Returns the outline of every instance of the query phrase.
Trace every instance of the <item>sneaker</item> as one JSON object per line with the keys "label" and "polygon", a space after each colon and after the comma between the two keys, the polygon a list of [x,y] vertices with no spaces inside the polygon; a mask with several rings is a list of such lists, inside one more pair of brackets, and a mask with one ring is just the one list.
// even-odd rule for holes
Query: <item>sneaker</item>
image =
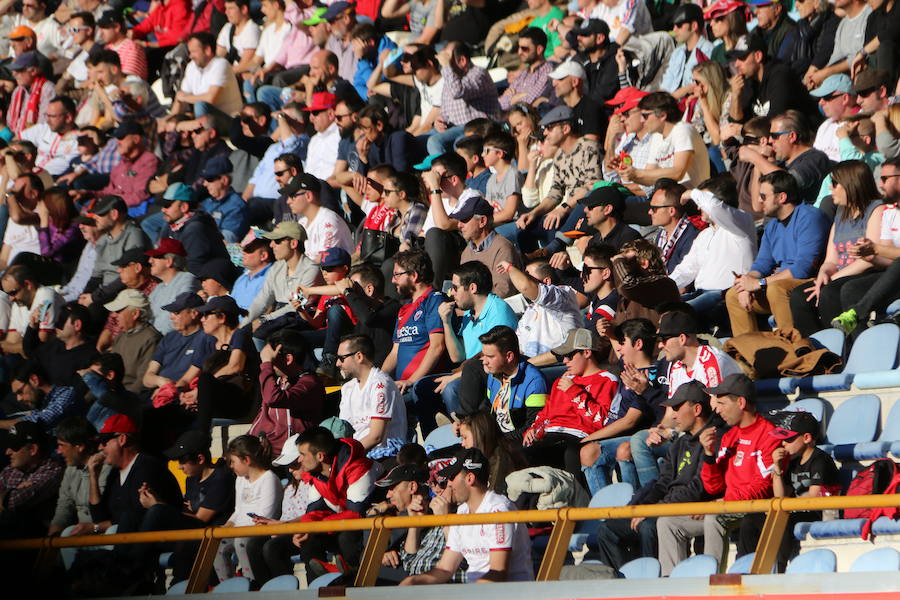
{"label": "sneaker", "polygon": [[839,329],[848,335],[857,328],[858,322],[857,312],[853,309],[849,309],[839,315],[831,321],[831,326],[835,328]]}

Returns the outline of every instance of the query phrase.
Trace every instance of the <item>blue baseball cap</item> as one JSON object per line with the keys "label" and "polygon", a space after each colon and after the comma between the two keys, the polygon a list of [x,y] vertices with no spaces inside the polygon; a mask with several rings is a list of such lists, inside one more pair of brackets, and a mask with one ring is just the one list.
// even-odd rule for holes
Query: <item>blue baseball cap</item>
{"label": "blue baseball cap", "polygon": [[344,266],[349,266],[351,263],[351,256],[347,251],[339,247],[332,247],[322,253],[322,259],[319,265],[322,268],[330,268]]}
{"label": "blue baseball cap", "polygon": [[819,98],[825,97],[835,93],[841,93],[848,94],[853,93],[853,83],[849,76],[842,73],[832,75],[826,78],[818,88],[810,91],[810,95]]}
{"label": "blue baseball cap", "polygon": [[198,308],[204,304],[204,301],[195,292],[183,292],[177,296],[173,302],[162,307],[162,310],[169,312],[178,312],[187,308]]}
{"label": "blue baseball cap", "polygon": [[322,17],[324,19],[330,22],[332,21],[352,7],[351,3],[342,0],[332,3]]}
{"label": "blue baseball cap", "polygon": [[223,155],[219,155],[212,158],[205,163],[199,175],[201,179],[209,180],[217,178],[223,175],[230,174],[233,170],[233,166],[229,158]]}

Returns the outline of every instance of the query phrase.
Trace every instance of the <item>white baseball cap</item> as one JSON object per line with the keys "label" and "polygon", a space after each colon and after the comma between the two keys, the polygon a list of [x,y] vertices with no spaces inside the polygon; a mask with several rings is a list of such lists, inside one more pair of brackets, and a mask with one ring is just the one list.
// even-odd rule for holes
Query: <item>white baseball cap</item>
{"label": "white baseball cap", "polygon": [[578,77],[583,80],[586,79],[586,73],[582,65],[574,61],[570,60],[562,63],[555,68],[549,75],[550,78],[558,80],[570,76]]}
{"label": "white baseball cap", "polygon": [[281,454],[273,461],[273,465],[286,466],[296,461],[299,457],[299,451],[297,445],[297,441],[300,435],[299,433],[293,435],[286,440],[283,446]]}

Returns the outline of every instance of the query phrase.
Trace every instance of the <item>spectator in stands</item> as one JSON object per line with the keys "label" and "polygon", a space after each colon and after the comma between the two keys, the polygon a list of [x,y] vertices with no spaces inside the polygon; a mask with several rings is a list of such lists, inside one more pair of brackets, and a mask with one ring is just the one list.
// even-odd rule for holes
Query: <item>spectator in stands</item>
{"label": "spectator in stands", "polygon": [[62,309],[55,323],[56,335],[42,342],[39,337],[39,328],[32,325],[31,320],[22,341],[24,355],[36,361],[47,372],[49,381],[56,385],[65,385],[71,382],[75,372],[89,367],[97,352],[93,338],[93,320],[85,307],[72,303]]}
{"label": "spectator in stands", "polygon": [[99,198],[92,208],[91,213],[96,223],[97,230],[101,235],[96,245],[96,257],[91,278],[86,285],[84,294],[78,299],[83,303],[89,304],[106,302],[114,298],[121,288],[118,270],[112,263],[120,258],[126,251],[137,248],[146,249],[150,247],[149,241],[142,229],[129,219],[125,201],[120,196],[106,195]]}
{"label": "spectator in stands", "polygon": [[[485,199],[478,197],[468,202],[453,215],[458,224],[460,233],[467,243],[460,257],[460,262],[478,261],[491,271],[499,262],[507,262],[518,268],[522,269],[522,258],[517,248],[505,237],[499,234],[494,226],[495,211]],[[492,292],[500,298],[508,298],[517,292],[507,273],[493,273]],[[515,165],[509,168],[515,169]]]}
{"label": "spectator in stands", "polygon": [[730,0],[720,0],[708,6],[704,13],[704,17],[709,24],[711,36],[714,40],[721,40],[722,44],[716,44],[710,57],[711,60],[718,62],[724,66],[728,64],[727,52],[734,50],[739,45],[744,46],[747,42],[746,6]]}
{"label": "spectator in stands", "polygon": [[725,295],[733,336],[759,330],[755,314],[773,314],[779,329],[786,330],[794,326],[789,300],[791,290],[807,282],[812,275],[814,266],[821,258],[825,244],[828,222],[822,211],[801,202],[796,181],[789,172],[774,171],[760,178],[760,195],[764,214],[771,219],[767,224],[761,241],[759,253],[747,273],[736,277],[734,285]]}
{"label": "spectator in stands", "polygon": [[242,309],[249,310],[252,303],[262,290],[269,270],[274,260],[272,249],[267,240],[258,237],[254,237],[248,242],[244,242],[241,247],[242,263],[245,269],[239,276],[232,287],[231,294]]}
{"label": "spectator in stands", "polygon": [[217,258],[205,264],[202,269],[198,271],[197,278],[200,282],[201,290],[197,293],[207,300],[212,297],[229,295],[234,282],[238,276],[239,270],[229,259]]}
{"label": "spectator in stands", "polygon": [[37,148],[36,167],[46,170],[49,174],[55,177],[63,173],[68,168],[70,161],[78,155],[78,145],[74,122],[76,114],[76,105],[69,97],[54,96],[50,101],[45,112],[46,122],[38,123],[21,132],[20,138],[32,142]]}
{"label": "spectator in stands", "polygon": [[[459,422],[453,424],[454,432],[460,439],[460,445],[466,449],[476,448],[488,457],[488,489],[499,494],[505,494],[507,490],[506,477],[514,472],[528,467],[528,463],[521,451],[521,440],[513,436],[506,436],[501,430],[494,415],[484,409],[461,417]],[[450,457],[455,452],[456,446],[448,448]],[[437,450],[432,454],[440,454],[441,450]]]}
{"label": "spectator in stands", "polygon": [[175,301],[177,297],[186,292],[196,292],[200,286],[196,277],[185,269],[187,262],[184,246],[177,240],[173,238],[162,238],[156,247],[146,251],[145,255],[149,257],[150,267],[150,274],[160,282],[149,292],[148,297],[153,315],[153,321],[154,325],[160,333],[165,334],[173,329],[164,306]]}
{"label": "spectator in stands", "polygon": [[348,254],[353,251],[352,236],[345,220],[338,214],[332,210],[323,206],[320,200],[321,182],[315,177],[307,173],[301,173],[293,178],[288,184],[278,191],[287,198],[291,213],[298,216],[298,222],[306,232],[306,239],[304,243],[305,254],[311,260],[317,263],[322,261],[327,250],[337,247],[345,250]]}
{"label": "spectator in stands", "polygon": [[696,318],[687,312],[671,311],[661,316],[658,334],[660,341],[659,345],[669,363],[667,377],[669,398],[673,395],[680,385],[691,380],[699,381],[708,387],[715,387],[729,375],[742,372],[736,362],[724,352],[712,346],[700,344],[697,335],[700,331]]}
{"label": "spectator in stands", "polygon": [[4,294],[12,301],[7,334],[1,349],[7,354],[22,354],[22,340],[28,327],[38,328],[38,337],[41,342],[46,342],[55,336],[55,325],[64,306],[63,298],[52,288],[41,284],[35,272],[21,263],[8,268],[0,281]]}
{"label": "spectator in stands", "polygon": [[[561,101],[560,106],[571,108],[573,132],[588,142],[597,142],[605,135],[604,125],[600,120],[601,109],[599,103],[586,94],[587,75],[583,66],[575,60],[568,60],[561,64],[549,74],[556,97]],[[542,119],[541,126],[546,127]]]}
{"label": "spectator in stands", "polygon": [[[489,528],[493,539],[485,540],[485,531],[483,526],[451,526],[447,535],[447,547],[437,564],[428,572],[406,578],[399,585],[421,585],[447,583],[451,579],[464,558],[467,562],[466,581],[470,583],[481,582],[527,581],[533,579],[530,545],[525,528],[520,524],[505,524]],[[514,510],[514,506],[508,499],[488,489],[488,460],[479,449],[463,449],[438,473],[449,481],[452,500],[458,504],[457,515]],[[482,550],[485,546],[490,550],[486,553]]]}
{"label": "spectator in stands", "polygon": [[[601,186],[582,198],[578,203],[583,209],[585,230],[589,234],[594,233],[586,237],[588,247],[603,245],[610,247],[617,251],[626,244],[640,238],[640,234],[624,222],[624,215],[626,207],[625,197],[619,187],[613,186]],[[556,265],[563,266],[569,261],[568,255],[557,253],[550,261]],[[547,248],[554,246],[554,242]]]}
{"label": "spectator in stands", "polygon": [[311,120],[316,133],[310,139],[305,171],[321,180],[326,180],[333,175],[338,157],[338,148],[341,137],[340,128],[335,119],[335,110],[337,98],[332,92],[314,92],[311,97],[311,101],[305,110],[311,114]]}
{"label": "spectator in stands", "polygon": [[51,438],[39,423],[29,422],[19,422],[11,429],[6,444],[6,453],[10,463],[0,472],[0,499],[4,508],[0,513],[0,524],[2,528],[2,538],[32,537],[42,535],[46,530],[47,522],[53,513],[59,488],[63,475],[63,468],[59,461],[51,455]]}
{"label": "spectator in stands", "polygon": [[367,84],[371,75],[378,65],[382,53],[386,50],[390,51],[396,49],[396,44],[389,38],[381,33],[374,23],[358,23],[352,30],[350,37],[356,59],[356,69],[350,81],[360,97],[364,98],[368,97],[368,89]]}
{"label": "spectator in stands", "polygon": [[811,89],[822,85],[827,78],[832,75],[849,72],[851,64],[858,52],[862,51],[869,18],[872,13],[872,7],[865,2],[857,0],[837,0],[834,7],[842,11],[842,16],[836,30],[833,49],[826,66],[820,69],[810,68],[804,76],[804,83]]}
{"label": "spectator in stands", "polygon": [[[491,175],[491,171],[485,167],[483,156],[484,148],[484,138],[477,134],[470,134],[457,139],[454,145],[456,153],[464,159],[467,167],[465,183],[465,188],[477,191],[484,196],[487,192],[487,183]],[[421,163],[426,171],[432,165],[427,160]]]}
{"label": "spectator in stands", "polygon": [[252,322],[257,320],[261,323],[274,320],[296,309],[291,303],[299,285],[314,285],[320,278],[318,266],[303,252],[307,237],[306,232],[297,222],[281,222],[269,233],[262,235],[263,239],[269,240],[275,261],[267,273],[263,287],[250,306],[246,320]]}
{"label": "spectator in stands", "polygon": [[689,252],[699,233],[698,229],[689,218],[681,201],[685,188],[673,180],[662,178],[657,181],[648,206],[652,225],[660,228],[655,241],[661,252],[665,263],[667,272],[671,274]]}
{"label": "spectator in stands", "polygon": [[[9,214],[3,238],[3,245],[0,251],[0,266],[10,266],[20,253],[40,253],[40,242],[37,226],[40,220],[35,211],[45,188],[40,178],[33,173],[20,173],[11,177],[14,183],[7,196],[7,205]],[[13,171],[10,166],[13,150],[7,149],[5,153],[7,157],[7,172]],[[30,142],[20,142],[20,147],[32,146]],[[26,151],[33,157],[33,148]]]}
{"label": "spectator in stands", "polygon": [[309,349],[297,331],[281,330],[274,333],[260,352],[260,369],[261,407],[248,432],[253,435],[266,435],[274,451],[284,452],[286,441],[293,433],[301,433],[317,425],[323,418],[325,391],[322,381],[315,373],[307,372],[303,367]]}
{"label": "spectator in stands", "polygon": [[[776,428],[757,412],[755,383],[743,374],[731,374],[714,387],[706,386],[706,390],[712,397],[712,408],[730,428],[721,438],[717,448],[717,433],[715,428],[707,428],[700,433],[699,440],[704,450],[704,463],[701,469],[701,478],[705,492],[714,497],[724,495],[724,500],[746,500],[772,497],[772,454],[781,442],[770,433]],[[690,539],[700,535],[704,536],[704,553],[717,557],[723,556],[725,540],[725,525],[718,515],[707,515],[701,520],[690,516],[662,517],[656,521],[659,540],[659,557],[663,575],[669,575],[676,564],[688,556]],[[748,552],[742,547],[737,551],[741,554]],[[739,520],[738,516],[731,519],[732,524]]]}
{"label": "spectator in stands", "polygon": [[[756,230],[752,216],[738,209],[738,196],[735,182],[730,174],[721,174],[703,182],[694,190],[685,191],[676,202],[683,205],[690,198],[700,210],[700,218],[710,225],[697,235],[688,253],[670,275],[682,293],[682,299],[688,302],[699,315],[708,315],[711,310],[722,303],[725,292],[733,283],[733,273],[743,273],[749,270],[756,253]],[[692,286],[694,291],[686,292]]]}
{"label": "spectator in stands", "polygon": [[[37,35],[32,25],[37,25],[34,23],[27,23],[24,18],[18,18],[22,24],[16,25],[8,32],[9,46],[9,57],[15,57],[30,52],[36,53],[41,73],[48,77],[53,76],[53,65],[49,58],[38,49]],[[51,19],[48,22],[45,18],[45,26],[50,24],[55,20]]]}
{"label": "spectator in stands", "polygon": [[110,346],[110,351],[121,355],[125,364],[124,387],[135,394],[140,394],[143,389],[142,381],[161,337],[160,332],[155,329],[151,323],[152,317],[148,300],[140,291],[133,289],[125,289],[119,293],[113,301],[104,305],[105,309],[115,314],[123,331]]}
{"label": "spectator in stands", "polygon": [[53,384],[42,367],[33,360],[28,360],[17,367],[11,377],[10,391],[25,414],[8,419],[0,420],[0,428],[10,431],[18,424],[23,422],[36,424],[49,434],[54,431],[57,424],[65,417],[83,413],[85,409],[82,394],[73,387]]}
{"label": "spectator in stands", "polygon": [[537,415],[532,426],[525,430],[523,442],[525,456],[531,466],[549,466],[567,471],[574,474],[578,473],[581,465],[579,457],[581,440],[603,426],[617,393],[618,381],[616,377],[601,367],[609,353],[609,342],[589,329],[574,329],[569,332],[565,342],[551,351],[566,367],[566,371],[552,384],[550,393],[545,405]]}
{"label": "spectator in stands", "polygon": [[631,166],[623,165],[617,170],[623,181],[630,181],[645,185],[652,185],[659,179],[664,177],[672,179],[688,187],[694,187],[709,177],[710,170],[708,153],[700,135],[689,123],[680,120],[682,113],[674,97],[663,92],[655,92],[641,99],[639,105],[646,130],[660,134],[651,142],[645,167],[639,170]]}
{"label": "spectator in stands", "polygon": [[755,15],[758,23],[758,28],[754,32],[754,36],[758,35],[766,46],[766,53],[769,58],[785,62],[789,62],[795,52],[794,47],[797,43],[796,26],[792,18],[788,16],[788,10],[780,0],[754,0],[751,9]]}
{"label": "spectator in stands", "polygon": [[139,419],[141,410],[141,399],[136,394],[124,388],[123,383],[125,368],[122,358],[119,354],[108,352],[100,354],[94,359],[89,367],[80,373],[82,381],[94,399],[87,413],[87,418],[95,428],[101,429],[107,419],[114,415],[125,415],[135,419]]}
{"label": "spectator in stands", "polygon": [[627,41],[633,36],[640,36],[653,32],[653,25],[650,12],[645,4],[623,0],[606,0],[595,4],[588,16],[593,19],[599,19],[604,21],[610,29],[609,38],[619,46],[624,47]]}
{"label": "spectator in stands", "polygon": [[232,116],[240,111],[242,104],[242,97],[232,67],[227,59],[217,56],[215,39],[210,32],[196,32],[187,37],[187,50],[191,60],[187,65],[180,89],[176,94],[170,113],[175,115],[190,108],[196,117],[211,115],[211,117]]}
{"label": "spectator in stands", "polygon": [[446,297],[432,287],[433,273],[430,259],[424,251],[410,250],[396,254],[392,279],[402,297],[411,298],[411,302],[402,306],[398,315],[391,351],[385,359],[381,369],[394,379],[402,393],[425,375],[440,371],[445,361],[445,347],[446,343],[438,309]]}
{"label": "spectator in stands", "polygon": [[[56,427],[57,453],[64,461],[66,466],[59,488],[55,511],[46,534],[51,536],[60,534],[64,529],[71,527],[69,534],[73,536],[92,533],[92,523],[89,499],[90,492],[87,462],[96,451],[96,430],[83,416],[71,416],[61,421]],[[106,480],[111,469],[110,465],[103,465],[98,480],[101,495],[106,486]]]}
{"label": "spectator in stands", "polygon": [[[137,426],[131,418],[123,415],[115,415],[106,421],[98,436],[99,452],[91,456],[87,464],[90,492],[89,497],[91,520],[89,533],[101,534],[114,524],[118,526],[117,531],[124,533],[138,530],[146,512],[140,501],[140,489],[150,489],[157,499],[176,507],[182,507],[182,495],[176,479],[161,461],[141,450]],[[101,493],[100,478],[104,471],[104,464],[112,466],[106,481],[106,486]]]}
{"label": "spectator in stands", "polygon": [[602,105],[614,97],[620,88],[618,69],[615,58],[620,46],[611,36],[610,27],[605,20],[591,17],[578,28],[572,31],[578,40],[578,52],[574,57],[584,68],[587,78],[587,96],[597,103]]}
{"label": "spectator in stands", "polygon": [[805,338],[826,326],[840,314],[843,304],[850,299],[841,292],[844,286],[865,276],[874,264],[854,257],[850,254],[851,245],[861,238],[873,240],[880,238],[884,207],[870,170],[863,161],[845,161],[838,164],[832,172],[831,194],[837,209],[823,261],[814,280],[794,288],[790,296],[790,307],[796,328]]}
{"label": "spectator in stands", "polygon": [[206,162],[199,175],[209,196],[199,204],[201,209],[212,217],[226,243],[235,243],[242,239],[246,234],[249,228],[247,205],[232,186],[233,176],[232,177],[233,166],[230,160],[224,156],[217,156]]}
{"label": "spectator in stands", "polygon": [[736,73],[730,81],[732,100],[729,110],[729,117],[736,122],[744,122],[754,116],[760,117],[767,116],[771,118],[792,109],[805,114],[814,115],[816,110],[813,101],[797,76],[788,65],[775,61],[768,52],[766,44],[760,36],[750,35],[745,48],[736,48],[727,54],[728,61],[734,61]]}
{"label": "spectator in stands", "polygon": [[539,28],[532,26],[526,28],[519,33],[517,47],[517,53],[523,67],[511,82],[509,86],[498,99],[502,110],[509,110],[512,105],[518,103],[523,103],[536,106],[551,101],[553,97],[552,88],[547,76],[553,69],[553,64],[544,60],[544,55],[547,48],[547,34]]}
{"label": "spectator in stands", "polygon": [[35,212],[39,217],[38,232],[41,255],[52,259],[68,267],[77,260],[84,244],[84,239],[74,219],[78,212],[72,199],[60,188],[51,188],[46,191],[35,207]]}
{"label": "spectator in stands", "polygon": [[225,59],[231,64],[234,74],[238,77],[250,69],[260,40],[260,28],[250,15],[250,6],[248,0],[225,0],[224,5],[224,12],[228,22],[220,30],[216,40],[216,55]]}
{"label": "spectator in stands", "polygon": [[[672,417],[676,434],[659,468],[659,476],[651,487],[637,491],[629,504],[658,504],[705,501],[709,498],[699,477],[702,466],[702,446],[699,439],[702,432],[711,427],[712,410],[710,404],[710,398],[699,381],[691,381],[680,386],[673,396],[660,402],[667,409]],[[609,519],[600,523],[597,528],[598,547],[597,558],[616,569],[637,557],[658,557],[657,517],[637,517],[630,519]]]}
{"label": "spectator in stands", "polygon": [[831,162],[838,162],[842,159],[838,145],[837,130],[842,121],[854,113],[857,108],[857,98],[853,91],[853,83],[849,76],[842,74],[837,74],[828,77],[820,86],[810,92],[813,97],[818,99],[819,108],[826,118],[818,128],[813,144],[814,148],[825,153]]}
{"label": "spectator in stands", "polygon": [[136,217],[146,214],[149,203],[147,188],[149,182],[158,170],[159,160],[147,146],[147,141],[144,136],[144,130],[138,122],[128,119],[118,125],[113,132],[113,136],[116,140],[117,151],[121,159],[109,173],[108,184],[97,193],[101,196],[110,195],[121,197],[127,206],[130,215]]}
{"label": "spectator in stands", "polygon": [[440,116],[435,122],[436,133],[429,137],[427,146],[428,154],[441,154],[450,150],[454,141],[462,136],[465,124],[476,118],[498,118],[500,111],[496,87],[486,70],[473,64],[472,59],[473,54],[471,46],[465,42],[450,41],[437,55],[441,68],[443,87]]}
{"label": "spectator in stands", "polygon": [[661,90],[669,92],[675,99],[680,99],[690,94],[692,87],[692,74],[694,66],[710,59],[713,52],[713,44],[704,36],[705,28],[703,11],[699,5],[685,4],[678,7],[672,16],[676,46],[669,58],[660,85]]}
{"label": "spectator in stands", "polygon": [[190,33],[191,13],[191,4],[183,0],[167,0],[150,9],[145,19],[129,30],[129,38],[143,40],[152,35],[154,40],[143,44],[147,54],[148,69],[151,76],[159,72],[165,55]]}
{"label": "spectator in stands", "polygon": [[854,79],[852,91],[856,96],[861,112],[873,114],[888,109],[888,99],[890,95],[888,88],[890,83],[888,73],[882,69],[870,69],[860,72]]}
{"label": "spectator in stands", "polygon": [[379,460],[394,456],[407,441],[406,408],[394,383],[387,374],[373,365],[371,359],[374,353],[373,341],[365,336],[351,335],[342,337],[337,356],[341,373],[350,380],[342,386],[339,417],[352,425],[354,430],[353,438],[360,442],[370,458]]}
{"label": "spectator in stands", "polygon": [[205,264],[216,258],[229,259],[223,240],[222,234],[211,216],[203,210],[199,210],[191,190],[184,184],[174,183],[167,189],[161,209],[168,226],[162,231],[162,238],[174,238],[184,247],[188,270],[196,272]]}
{"label": "spectator in stands", "polygon": [[54,85],[39,70],[39,62],[34,52],[27,52],[16,57],[9,66],[15,79],[17,87],[13,90],[6,116],[7,125],[16,137],[21,137],[26,129],[34,125],[47,123],[47,113],[51,101],[54,97]]}
{"label": "spectator in stands", "polygon": [[128,30],[123,15],[117,10],[106,10],[99,18],[97,23],[99,38],[105,48],[116,52],[120,59],[122,72],[128,75],[133,75],[148,82],[148,73],[147,58],[143,47],[133,40],[128,34]]}

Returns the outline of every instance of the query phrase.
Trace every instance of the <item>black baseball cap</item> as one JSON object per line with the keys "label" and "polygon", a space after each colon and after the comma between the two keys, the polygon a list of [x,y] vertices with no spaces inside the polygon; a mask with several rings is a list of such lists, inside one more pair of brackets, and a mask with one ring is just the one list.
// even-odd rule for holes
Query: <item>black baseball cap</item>
{"label": "black baseball cap", "polygon": [[575,36],[586,36],[602,34],[609,36],[610,32],[610,29],[607,23],[601,19],[592,18],[583,22],[581,26],[572,30]]}
{"label": "black baseball cap", "polygon": [[751,34],[747,36],[746,44],[738,43],[733,50],[726,52],[726,56],[729,61],[737,59],[743,60],[750,54],[757,51],[762,52],[765,58],[768,50],[765,41],[759,35]]}
{"label": "black baseball cap", "polygon": [[457,211],[451,217],[461,222],[467,222],[476,215],[485,216],[493,215],[494,209],[483,196],[478,196],[471,198]]}
{"label": "black baseball cap", "polygon": [[705,387],[698,380],[691,380],[679,386],[671,397],[664,400],[659,403],[662,406],[677,407],[681,406],[684,402],[689,402],[692,404],[702,404],[709,405],[710,399],[709,394],[705,391]]}
{"label": "black baseball cap", "polygon": [[125,119],[113,130],[113,135],[115,138],[120,140],[129,135],[144,135],[144,131],[140,124],[135,121],[130,119]]}
{"label": "black baseball cap", "polygon": [[118,195],[108,194],[100,197],[91,209],[90,212],[95,215],[105,215],[114,209],[119,211],[121,213],[127,211],[127,205],[124,199]]}
{"label": "black baseball cap", "polygon": [[210,438],[206,432],[198,430],[190,430],[183,433],[177,440],[174,445],[164,451],[165,456],[172,460],[176,460],[185,456],[194,456],[209,452],[211,442]]}
{"label": "black baseball cap", "polygon": [[112,266],[120,267],[124,267],[132,263],[138,263],[144,265],[149,264],[149,256],[147,256],[142,248],[134,248],[125,251],[118,259],[111,262]]}
{"label": "black baseball cap", "polygon": [[397,465],[383,477],[375,482],[375,485],[382,487],[391,487],[401,482],[408,481],[415,481],[421,486],[425,486],[429,478],[429,470],[422,466],[413,464]]}
{"label": "black baseball cap", "polygon": [[589,210],[599,206],[612,205],[615,213],[621,213],[625,207],[625,198],[616,186],[605,186],[596,188],[577,202]]}
{"label": "black baseball cap", "polygon": [[118,24],[124,24],[125,22],[123,15],[119,11],[113,10],[107,10],[97,19],[96,23],[99,28],[108,28]]}
{"label": "black baseball cap", "polygon": [[820,423],[811,413],[804,411],[782,411],[775,416],[776,428],[770,432],[772,436],[782,440],[786,440],[802,434],[809,433],[815,440],[820,430]]}
{"label": "black baseball cap", "polygon": [[658,331],[658,335],[663,338],[674,337],[683,334],[695,334],[699,332],[699,326],[696,319],[691,315],[685,312],[679,311],[671,311],[663,315],[660,319]]}
{"label": "black baseball cap", "polygon": [[199,267],[195,273],[196,277],[201,281],[205,279],[212,279],[230,291],[241,272],[228,258],[217,258],[210,260]]}
{"label": "black baseball cap", "polygon": [[488,460],[478,448],[460,449],[441,470],[436,474],[450,481],[463,471],[474,473],[479,481],[486,483],[489,477],[489,464]]}
{"label": "black baseball cap", "polygon": [[706,387],[705,390],[708,394],[717,396],[732,395],[742,397],[751,402],[755,402],[756,398],[756,387],[754,382],[747,376],[742,373],[727,375],[716,387]]}
{"label": "black baseball cap", "polygon": [[279,189],[279,194],[286,196],[291,196],[301,191],[312,191],[318,193],[321,188],[319,179],[308,173],[300,173],[292,178],[285,186]]}
{"label": "black baseball cap", "polygon": [[674,26],[677,26],[687,22],[695,22],[701,25],[704,23],[703,11],[699,5],[691,3],[686,4],[682,4],[678,6],[672,16],[672,21]]}
{"label": "black baseball cap", "polygon": [[31,443],[36,444],[42,448],[46,448],[49,444],[50,438],[40,425],[36,423],[28,421],[19,421],[11,427],[7,441],[8,447],[14,451],[18,451],[25,445]]}

